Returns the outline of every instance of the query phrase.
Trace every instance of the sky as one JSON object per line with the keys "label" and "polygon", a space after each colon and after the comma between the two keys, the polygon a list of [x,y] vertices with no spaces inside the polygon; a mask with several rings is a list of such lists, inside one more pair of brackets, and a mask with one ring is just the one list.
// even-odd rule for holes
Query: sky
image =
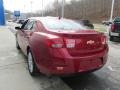
{"label": "sky", "polygon": [[[5,9],[12,11],[16,10],[20,10],[22,12],[32,12],[30,11],[35,12],[39,10],[42,10],[42,0],[2,0],[4,1],[4,5]],[[43,5],[44,9],[47,5],[49,5],[56,0],[43,0]],[[67,0],[65,1],[69,1],[71,0]],[[32,6],[32,10],[31,8]]]}
{"label": "sky", "polygon": [[[20,10],[22,12],[32,12],[30,11],[34,12],[38,10],[42,10],[42,0],[2,0],[4,1],[4,5],[5,9],[13,11],[16,10]],[[51,3],[55,1],[53,0],[43,0],[43,6],[45,7]],[[32,9],[31,10],[31,5],[32,5]],[[31,4],[31,3],[32,3],[32,4]]]}

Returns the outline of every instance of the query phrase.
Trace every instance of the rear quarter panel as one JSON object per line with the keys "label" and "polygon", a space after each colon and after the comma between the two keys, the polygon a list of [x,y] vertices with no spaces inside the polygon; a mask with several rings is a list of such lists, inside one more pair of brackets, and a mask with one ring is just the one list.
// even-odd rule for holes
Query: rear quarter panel
{"label": "rear quarter panel", "polygon": [[48,67],[50,67],[48,66],[52,64],[51,61],[51,53],[50,55],[51,52],[50,47],[49,49],[46,43],[46,40],[47,34],[45,35],[40,34],[43,32],[34,32],[34,33],[30,39],[30,47],[32,51],[32,53],[34,57],[36,63],[39,69],[44,73],[45,70],[44,69]]}

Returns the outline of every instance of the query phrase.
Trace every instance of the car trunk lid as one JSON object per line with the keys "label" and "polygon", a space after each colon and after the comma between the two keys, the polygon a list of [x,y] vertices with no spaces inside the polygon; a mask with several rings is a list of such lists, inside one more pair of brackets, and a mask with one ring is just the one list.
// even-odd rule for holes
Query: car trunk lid
{"label": "car trunk lid", "polygon": [[91,54],[102,51],[104,47],[104,44],[103,46],[101,39],[103,38],[100,38],[104,35],[103,34],[93,30],[88,30],[84,31],[72,32],[67,33],[69,32],[57,32],[56,34],[62,37],[63,37],[64,42],[69,53],[73,56],[83,56],[87,54]]}

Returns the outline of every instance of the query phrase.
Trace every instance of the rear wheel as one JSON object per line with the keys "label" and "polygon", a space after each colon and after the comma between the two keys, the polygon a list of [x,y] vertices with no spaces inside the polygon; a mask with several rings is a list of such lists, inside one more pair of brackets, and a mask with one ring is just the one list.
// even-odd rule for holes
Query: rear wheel
{"label": "rear wheel", "polygon": [[112,36],[110,36],[110,41],[114,41],[114,37]]}
{"label": "rear wheel", "polygon": [[30,50],[28,52],[28,57],[27,55],[28,59],[27,57],[28,65],[29,72],[31,76],[35,76],[38,72],[38,70],[36,64],[35,64],[33,56]]}

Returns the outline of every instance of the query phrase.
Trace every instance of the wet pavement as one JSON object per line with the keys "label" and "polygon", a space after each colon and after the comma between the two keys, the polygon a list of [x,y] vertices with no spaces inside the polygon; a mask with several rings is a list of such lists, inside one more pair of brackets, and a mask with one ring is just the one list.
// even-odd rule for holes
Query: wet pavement
{"label": "wet pavement", "polygon": [[63,81],[74,90],[120,90],[120,42],[110,42],[109,40],[108,44],[109,42],[109,56],[107,64],[101,69],[93,73],[84,75],[80,75],[76,77],[70,78],[63,78]]}
{"label": "wet pavement", "polygon": [[0,27],[0,90],[71,90],[59,77],[55,77],[49,78],[44,75],[41,75],[41,74],[34,78],[30,76],[28,70],[26,62],[26,58],[22,53],[22,52],[17,50],[15,44],[15,36],[8,28],[10,27]]}
{"label": "wet pavement", "polygon": [[15,32],[16,31],[12,30],[16,24],[12,24],[12,23],[5,27],[0,27],[0,90],[120,90],[120,43],[108,42],[109,44],[110,49],[108,61],[106,65],[102,69],[91,74],[78,75],[78,76],[62,78],[58,77],[47,78],[45,75],[41,75],[41,74],[34,78],[30,76],[28,71],[26,62],[26,58],[22,53],[22,52],[17,50],[15,46],[15,38],[14,34]]}

